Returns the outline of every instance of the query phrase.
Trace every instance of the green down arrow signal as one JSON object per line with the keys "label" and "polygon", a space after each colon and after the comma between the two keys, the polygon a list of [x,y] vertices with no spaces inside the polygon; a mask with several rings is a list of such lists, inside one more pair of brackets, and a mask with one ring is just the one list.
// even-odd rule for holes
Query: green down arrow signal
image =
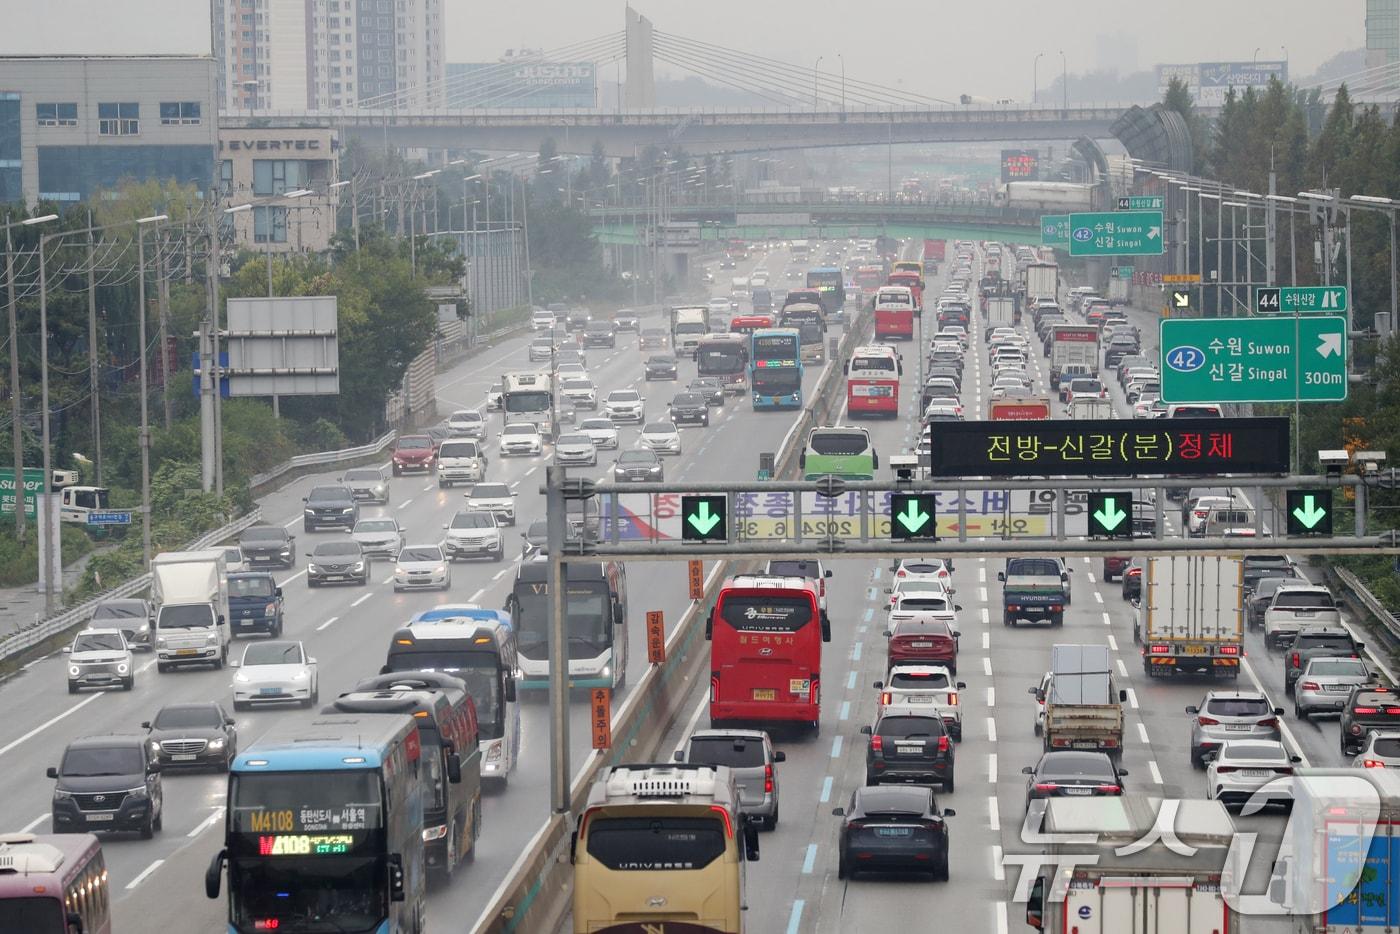
{"label": "green down arrow signal", "polygon": [[1328,514],[1326,509],[1316,506],[1314,496],[1310,494],[1304,497],[1302,507],[1293,509],[1293,515],[1306,529],[1312,529]]}
{"label": "green down arrow signal", "polygon": [[718,514],[711,512],[709,501],[702,500],[694,512],[687,517],[687,521],[702,535],[708,534],[723,518]]}
{"label": "green down arrow signal", "polygon": [[1112,498],[1106,498],[1102,508],[1094,513],[1094,517],[1106,531],[1113,532],[1127,517],[1128,513],[1120,509],[1116,500]]}
{"label": "green down arrow signal", "polygon": [[895,516],[909,533],[916,533],[928,522],[930,515],[919,508],[917,499],[911,498],[906,501],[905,511]]}

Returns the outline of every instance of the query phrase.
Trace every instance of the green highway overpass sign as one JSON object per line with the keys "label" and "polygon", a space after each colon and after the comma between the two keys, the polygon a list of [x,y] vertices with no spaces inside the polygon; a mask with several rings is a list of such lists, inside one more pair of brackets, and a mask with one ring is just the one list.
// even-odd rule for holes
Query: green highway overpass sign
{"label": "green highway overpass sign", "polygon": [[1070,215],[1043,215],[1040,219],[1042,245],[1053,246],[1063,246],[1068,245],[1070,241],[1069,221]]}
{"label": "green highway overpass sign", "polygon": [[1314,286],[1310,287],[1259,287],[1255,289],[1256,314],[1329,313],[1334,314],[1349,311],[1349,292],[1347,286]]}
{"label": "green highway overpass sign", "polygon": [[1159,324],[1161,363],[1161,397],[1165,403],[1247,403],[1305,401],[1314,402],[1341,401],[1347,399],[1347,322],[1343,316],[1311,316],[1303,318],[1254,318],[1164,319]]}
{"label": "green highway overpass sign", "polygon": [[1136,211],[1146,211],[1151,210],[1160,211],[1164,209],[1164,198],[1160,196],[1127,196],[1117,198],[1117,206],[1119,211],[1131,210]]}
{"label": "green highway overpass sign", "polygon": [[1113,212],[1079,213],[1070,214],[1070,256],[1159,255],[1163,253],[1163,211],[1117,211]]}

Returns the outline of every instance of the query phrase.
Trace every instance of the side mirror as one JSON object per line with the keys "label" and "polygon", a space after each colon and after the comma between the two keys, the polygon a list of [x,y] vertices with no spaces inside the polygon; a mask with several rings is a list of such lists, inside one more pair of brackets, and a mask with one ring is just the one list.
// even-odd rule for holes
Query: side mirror
{"label": "side mirror", "polygon": [[873,689],[880,690],[884,688],[884,681],[875,681],[872,685]]}
{"label": "side mirror", "polygon": [[1365,648],[1365,643],[1355,643],[1355,648],[1358,653],[1362,652]]}
{"label": "side mirror", "polygon": [[1034,696],[1039,694],[1040,690],[1038,686],[1032,686],[1028,688],[1027,693]]}
{"label": "side mirror", "polygon": [[941,815],[946,818],[949,817],[956,817],[956,810],[950,808],[946,808],[942,810]]}
{"label": "side mirror", "polygon": [[1301,757],[1297,755],[1290,756],[1290,761],[1295,764],[1300,763],[1303,761]]}
{"label": "side mirror", "polygon": [[153,761],[148,764],[148,768],[147,770],[149,774],[159,774],[162,770],[160,763],[156,761]]}
{"label": "side mirror", "polygon": [[1127,701],[1127,690],[1121,690],[1118,692],[1119,702],[1122,703]]}
{"label": "side mirror", "polygon": [[884,588],[883,593],[888,594],[893,594],[893,591],[894,592],[892,588]]}
{"label": "side mirror", "polygon": [[240,661],[236,660],[230,660],[227,665],[231,668],[237,668],[241,665]]}
{"label": "side mirror", "polygon": [[388,856],[387,870],[388,876],[388,884],[391,901],[401,902],[406,900],[405,874],[401,854],[393,853]]}
{"label": "side mirror", "polygon": [[1276,716],[1284,716],[1284,709],[1280,707],[1275,707],[1273,710],[1273,714]]}
{"label": "side mirror", "polygon": [[778,763],[782,763],[786,761],[786,756],[784,751],[775,751],[773,754],[773,762]]}
{"label": "side mirror", "polygon": [[236,722],[233,718],[229,717],[225,717],[224,721],[226,726],[235,726]]}
{"label": "side mirror", "polygon": [[751,862],[759,860],[759,842],[757,825],[751,822],[745,821],[743,830],[745,850],[745,859]]}
{"label": "side mirror", "polygon": [[966,690],[966,682],[959,681],[955,683],[958,690]]}
{"label": "side mirror", "polygon": [[957,630],[954,630],[952,634],[956,638],[960,638],[961,634],[961,632]]}
{"label": "side mirror", "polygon": [[64,646],[60,649],[62,654],[71,654],[71,646]]}
{"label": "side mirror", "polygon": [[141,724],[141,728],[148,730],[152,729],[151,722],[149,721],[143,721]]}
{"label": "side mirror", "polygon": [[85,934],[86,930],[82,917],[78,912],[67,912],[65,919],[66,929],[64,934]]}
{"label": "side mirror", "polygon": [[304,552],[304,556],[309,557],[313,557],[313,553],[309,552],[305,553]]}
{"label": "side mirror", "polygon": [[676,750],[673,754],[673,761],[679,763],[683,763],[685,760],[684,756],[684,752],[680,750]]}
{"label": "side mirror", "polygon": [[455,752],[447,754],[446,761],[446,769],[449,782],[455,784],[460,783],[462,779],[462,773],[460,756]]}
{"label": "side mirror", "polygon": [[283,596],[283,591],[280,586],[275,588],[274,592],[275,596],[279,597],[279,598]]}
{"label": "side mirror", "polygon": [[46,770],[46,776],[51,779],[56,779],[59,777],[58,772],[56,767],[48,767]]}
{"label": "side mirror", "polygon": [[507,702],[516,702],[517,697],[515,680],[511,678],[506,680],[505,684],[504,697]]}
{"label": "side mirror", "polygon": [[206,870],[205,877],[205,887],[206,895],[210,900],[219,898],[222,870],[227,851],[222,849],[215,854]]}
{"label": "side mirror", "polygon": [[[1199,707],[1192,705],[1194,706],[1188,706],[1184,708],[1186,713],[1195,715],[1199,713]],[[1275,708],[1275,715],[1281,715],[1282,712],[1281,708]]]}
{"label": "side mirror", "polygon": [[317,660],[311,656],[306,659],[306,664],[311,665],[317,665]]}
{"label": "side mirror", "polygon": [[1005,582],[1006,578],[1005,572],[997,572],[997,580],[1001,582]]}
{"label": "side mirror", "polygon": [[1024,766],[1021,771],[1022,774],[1029,775],[1033,774],[1033,766]]}
{"label": "side mirror", "polygon": [[887,638],[892,638],[893,634],[891,630],[883,630],[882,635]]}
{"label": "side mirror", "polygon": [[1129,775],[1128,770],[1121,768],[1117,770],[1117,775],[1120,777],[1124,777]]}
{"label": "side mirror", "polygon": [[308,500],[306,497],[303,497],[301,501],[305,503],[309,501]]}
{"label": "side mirror", "polygon": [[839,806],[832,809],[832,816],[843,817],[845,816],[845,811],[844,807]]}
{"label": "side mirror", "polygon": [[873,729],[870,725],[865,725],[860,728],[860,733],[863,735],[873,735]]}

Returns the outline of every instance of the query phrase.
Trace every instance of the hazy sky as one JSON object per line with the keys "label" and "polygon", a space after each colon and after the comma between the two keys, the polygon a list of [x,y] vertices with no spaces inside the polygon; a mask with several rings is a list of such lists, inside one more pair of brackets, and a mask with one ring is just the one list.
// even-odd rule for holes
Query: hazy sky
{"label": "hazy sky", "polygon": [[[826,0],[633,0],[634,7],[660,31],[810,67],[822,55],[821,70],[839,74],[841,54],[849,76],[946,99],[965,93],[986,97],[1030,98],[1034,56],[1040,51],[1039,78],[1042,88],[1061,70],[1061,49],[1072,73],[1107,65],[1145,69],[1158,62],[1246,61],[1283,58],[1285,45],[1292,75],[1305,76],[1337,51],[1364,46],[1365,0],[1033,0],[1008,0],[991,4],[974,0],[860,0],[855,3]],[[515,0],[483,8],[482,0],[446,0],[448,61],[491,61],[508,48],[557,48],[623,30],[625,3],[594,0]],[[612,67],[603,70],[603,80],[612,80]]]}

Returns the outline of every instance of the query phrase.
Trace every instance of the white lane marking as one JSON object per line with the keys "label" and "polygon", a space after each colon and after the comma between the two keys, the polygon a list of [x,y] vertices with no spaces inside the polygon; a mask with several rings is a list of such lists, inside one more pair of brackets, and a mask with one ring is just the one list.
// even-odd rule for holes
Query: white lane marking
{"label": "white lane marking", "polygon": [[374,594],[370,592],[363,595],[351,603],[351,607],[356,607],[360,605],[370,598]]}
{"label": "white lane marking", "polygon": [[146,662],[140,667],[136,669],[136,673],[141,673],[147,670],[154,665],[156,661],[155,659],[151,659]]}
{"label": "white lane marking", "polygon": [[[996,753],[990,753],[988,756],[988,784],[993,786],[997,783],[998,769],[998,758]],[[996,801],[995,797],[993,797],[992,801]]]}
{"label": "white lane marking", "polygon": [[992,677],[992,670],[991,659],[988,657],[983,657],[982,661],[983,661],[984,672],[987,677]]}
{"label": "white lane marking", "polygon": [[195,837],[222,818],[224,813],[224,806],[219,806],[214,808],[213,812],[203,821],[186,835],[191,838]]}
{"label": "white lane marking", "polygon": [[315,631],[322,631],[335,623],[339,617],[333,616],[324,621],[323,623],[317,626]]}
{"label": "white lane marking", "polygon": [[999,804],[996,795],[991,795],[988,800],[989,824],[990,828],[995,832],[999,832],[1000,828],[999,811]]}
{"label": "white lane marking", "polygon": [[1130,705],[1133,709],[1139,709],[1139,704],[1134,688],[1127,688],[1127,694]]}
{"label": "white lane marking", "polygon": [[979,587],[979,601],[986,602],[988,598],[987,593],[987,589],[984,587]]}
{"label": "white lane marking", "polygon": [[307,569],[303,568],[302,570],[279,582],[279,586],[285,586],[291,582],[307,574]]}
{"label": "white lane marking", "polygon": [[485,592],[486,588],[482,588],[477,591],[469,598],[468,602],[476,603]]}
{"label": "white lane marking", "polygon": [[1163,783],[1162,777],[1158,765],[1154,759],[1150,759],[1148,762],[1148,766],[1154,783],[1161,786]]}
{"label": "white lane marking", "polygon": [[997,740],[996,724],[995,719],[989,717],[987,720],[987,728],[988,738],[990,742],[996,742]]}
{"label": "white lane marking", "polygon": [[986,689],[986,705],[989,709],[995,707],[995,688],[989,685]]}
{"label": "white lane marking", "polygon": [[[1283,718],[1279,718],[1279,724],[1280,730],[1287,743],[1300,758],[1303,767],[1312,767],[1309,758]],[[1276,706],[1273,702],[1271,697],[1253,670],[1248,658],[1241,658],[1241,666],[1257,690],[1269,699],[1270,706]]]}
{"label": "white lane marking", "polygon": [[413,498],[409,498],[400,504],[395,508],[401,510],[409,506],[414,500]]}
{"label": "white lane marking", "polygon": [[989,608],[983,606],[980,610],[981,621],[983,625],[989,625],[990,613]]}
{"label": "white lane marking", "polygon": [[995,881],[1004,881],[1005,877],[1003,862],[1003,851],[1001,845],[994,845],[992,848],[992,865],[993,877]]}
{"label": "white lane marking", "polygon": [[990,636],[989,632],[982,632],[982,650],[988,650],[989,648]]}
{"label": "white lane marking", "polygon": [[432,488],[432,484],[427,484],[422,489],[423,492],[429,492]]}
{"label": "white lane marking", "polygon": [[163,859],[156,859],[142,871],[125,886],[126,890],[131,890],[135,888],[151,874],[159,868],[166,861]]}
{"label": "white lane marking", "polygon": [[284,524],[284,528],[290,528],[302,521],[301,518],[294,518]]}
{"label": "white lane marking", "polygon": [[1120,658],[1115,660],[1121,677],[1128,678],[1128,672],[1123,660]]}
{"label": "white lane marking", "polygon": [[494,582],[499,580],[514,569],[513,567],[506,567],[497,572],[492,578]]}
{"label": "white lane marking", "polygon": [[1111,650],[1115,652],[1119,651],[1119,648],[1117,644],[1116,639],[1113,634],[1109,633],[1107,637]]}
{"label": "white lane marking", "polygon": [[[986,584],[986,569],[984,565],[978,569],[978,578],[979,584]],[[983,561],[986,559],[978,559]]]}
{"label": "white lane marking", "polygon": [[1096,583],[1096,579],[1092,572],[1090,572],[1086,575],[1088,583],[1092,584]]}
{"label": "white lane marking", "polygon": [[1107,612],[1102,613],[1102,620],[1105,625],[1111,625],[1112,622],[1110,614]]}
{"label": "white lane marking", "polygon": [[996,902],[994,906],[995,934],[1009,934],[1008,922],[1007,905],[1005,902]]}
{"label": "white lane marking", "polygon": [[3,755],[56,723],[103,696],[103,693],[94,693],[85,698],[63,712],[58,714],[4,746],[0,748],[0,755]]}
{"label": "white lane marking", "polygon": [[1104,602],[1103,596],[1099,591],[1094,591],[1094,596],[1097,602],[1101,604]]}
{"label": "white lane marking", "polygon": [[1144,744],[1150,744],[1150,742],[1146,728],[1143,723],[1139,722],[1137,725],[1138,731],[1141,739]]}
{"label": "white lane marking", "polygon": [[50,812],[44,812],[26,825],[19,831],[22,833],[28,833],[39,824],[50,817]]}
{"label": "white lane marking", "polygon": [[831,752],[831,758],[839,758],[843,743],[843,736],[837,735],[833,740]]}

